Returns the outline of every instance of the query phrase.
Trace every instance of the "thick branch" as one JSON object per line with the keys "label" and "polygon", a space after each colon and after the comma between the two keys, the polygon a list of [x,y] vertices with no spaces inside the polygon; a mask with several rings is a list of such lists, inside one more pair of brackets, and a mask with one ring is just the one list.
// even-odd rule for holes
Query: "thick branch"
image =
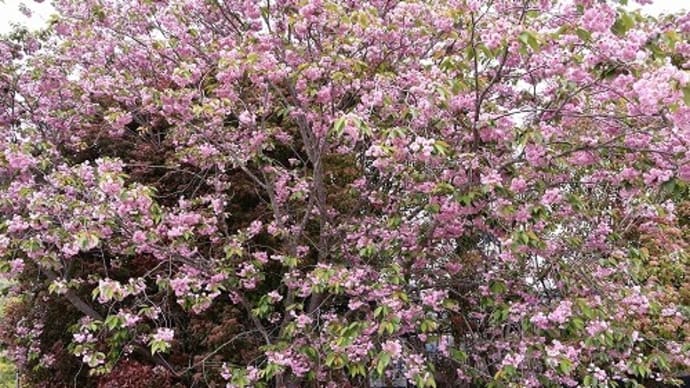
{"label": "thick branch", "polygon": [[[65,296],[70,303],[78,310],[84,314],[96,320],[103,320],[103,316],[94,309],[87,303],[77,295],[77,293],[73,290],[68,288],[65,294]],[[41,268],[42,271],[51,282],[52,282],[58,279],[58,275],[50,269],[46,268]]]}

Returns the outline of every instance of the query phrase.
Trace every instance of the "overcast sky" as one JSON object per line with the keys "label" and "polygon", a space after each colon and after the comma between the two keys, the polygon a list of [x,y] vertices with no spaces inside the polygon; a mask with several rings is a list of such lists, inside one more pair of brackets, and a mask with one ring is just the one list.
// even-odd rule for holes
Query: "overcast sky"
{"label": "overcast sky", "polygon": [[[49,0],[44,1],[41,3],[37,3],[33,0],[0,0],[0,33],[9,31],[12,23],[25,25],[33,29],[39,28],[45,24],[53,10]],[[21,3],[33,12],[31,18],[27,18],[20,10]]]}
{"label": "overcast sky", "polygon": [[[40,28],[47,20],[53,9],[50,5],[50,0],[45,0],[38,4],[33,0],[0,0],[0,33],[9,31],[11,23],[19,23],[33,29]],[[656,14],[681,11],[683,8],[690,9],[690,1],[686,0],[655,0],[653,4],[642,7],[647,13]],[[23,4],[32,11],[32,17],[28,18],[20,12],[20,5]],[[629,0],[630,4],[635,2],[633,0]],[[633,9],[638,7],[632,6]]]}
{"label": "overcast sky", "polygon": [[[669,13],[682,11],[686,11],[690,10],[690,2],[687,0],[655,0],[652,4],[643,6],[642,9],[652,14]],[[634,1],[628,1],[631,3]]]}

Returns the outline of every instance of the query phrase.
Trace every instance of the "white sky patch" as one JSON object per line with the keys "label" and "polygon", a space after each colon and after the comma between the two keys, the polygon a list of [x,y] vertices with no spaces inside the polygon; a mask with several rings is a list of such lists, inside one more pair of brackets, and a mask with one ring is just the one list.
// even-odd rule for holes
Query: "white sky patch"
{"label": "white sky patch", "polygon": [[[8,33],[12,28],[12,24],[16,24],[28,27],[31,30],[36,30],[41,28],[46,25],[50,15],[55,12],[49,0],[38,3],[33,0],[0,0],[0,33]],[[22,5],[31,11],[31,17],[25,16],[20,10]]]}
{"label": "white sky patch", "polygon": [[686,0],[657,0],[650,4],[641,7],[638,5],[634,4],[629,8],[636,9],[641,8],[645,12],[652,15],[669,14],[671,13],[686,12],[690,11],[690,1]]}

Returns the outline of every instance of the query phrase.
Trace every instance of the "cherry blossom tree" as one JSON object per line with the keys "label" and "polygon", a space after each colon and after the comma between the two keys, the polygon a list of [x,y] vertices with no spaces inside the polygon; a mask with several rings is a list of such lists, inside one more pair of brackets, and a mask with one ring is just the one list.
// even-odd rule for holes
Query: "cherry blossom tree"
{"label": "cherry blossom tree", "polygon": [[625,1],[557,0],[262,0],[54,0],[58,14],[43,33],[14,32],[0,41],[0,150],[0,268],[13,285],[0,336],[28,385],[289,387],[388,384],[397,371],[415,386],[602,386],[668,382],[690,366],[690,260],[687,249],[690,233],[690,14],[654,18],[624,9]]}

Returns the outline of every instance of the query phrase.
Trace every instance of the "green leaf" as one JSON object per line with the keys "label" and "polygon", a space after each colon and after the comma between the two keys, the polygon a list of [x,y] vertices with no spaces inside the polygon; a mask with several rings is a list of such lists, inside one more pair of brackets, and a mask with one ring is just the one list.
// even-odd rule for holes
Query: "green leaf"
{"label": "green leaf", "polygon": [[561,373],[565,375],[569,374],[573,367],[573,365],[571,361],[566,359],[561,359],[559,363],[559,364],[558,368]]}
{"label": "green leaf", "polygon": [[95,352],[87,364],[91,367],[95,367],[101,364],[105,359],[105,354],[101,352]]}
{"label": "green leaf", "polygon": [[362,134],[368,136],[372,136],[373,132],[371,128],[363,121],[359,119],[356,119],[355,122],[357,128],[360,132]]}
{"label": "green leaf", "polygon": [[520,34],[518,38],[520,42],[521,42],[525,45],[530,47],[535,51],[539,50],[540,46],[540,45],[539,39],[536,33],[532,31],[525,31]]}
{"label": "green leaf", "polygon": [[244,370],[237,368],[238,369],[233,369],[232,374],[231,384],[233,385],[241,388],[246,387],[250,385],[250,381],[248,377],[247,378],[246,373]]}
{"label": "green leaf", "polygon": [[431,332],[435,331],[438,327],[438,326],[437,322],[429,318],[425,318],[421,323],[420,326],[420,330],[425,333],[427,332]]}
{"label": "green leaf", "polygon": [[118,327],[122,324],[122,318],[119,316],[115,315],[111,315],[106,318],[104,323],[107,328],[112,331],[113,330]]}
{"label": "green leaf", "polygon": [[76,237],[76,241],[78,246],[82,252],[87,252],[99,245],[100,241],[99,237],[95,233],[91,232],[79,232]]}
{"label": "green leaf", "polygon": [[529,236],[523,231],[519,231],[518,234],[518,239],[522,244],[527,245],[529,242]]}
{"label": "green leaf", "polygon": [[451,355],[452,359],[456,361],[461,363],[465,362],[468,358],[468,355],[464,352],[460,350],[456,349],[451,349]]}
{"label": "green leaf", "polygon": [[575,32],[576,34],[581,40],[586,41],[586,42],[591,40],[591,32],[587,30],[581,28],[577,28]]}
{"label": "green leaf", "polygon": [[634,26],[635,22],[633,18],[628,12],[622,11],[617,19],[611,29],[613,33],[619,36],[623,36]]}
{"label": "green leaf", "polygon": [[303,346],[301,350],[302,353],[312,360],[318,360],[318,351],[314,348],[310,346]]}
{"label": "green leaf", "polygon": [[333,130],[332,130],[336,137],[342,135],[346,122],[346,116],[342,116],[336,120],[335,121],[333,125]]}
{"label": "green leaf", "polygon": [[490,319],[493,323],[498,324],[503,322],[507,320],[509,315],[509,308],[505,305],[492,312],[491,316],[490,314]]}
{"label": "green leaf", "polygon": [[153,203],[150,208],[151,215],[155,225],[158,225],[162,222],[163,218],[163,212],[161,208],[158,204],[154,203]]}
{"label": "green leaf", "polygon": [[396,329],[396,326],[394,322],[388,321],[384,321],[386,322],[382,322],[380,326],[378,331],[379,335],[387,334],[390,335],[394,333]]}
{"label": "green leaf", "polygon": [[277,364],[273,363],[268,363],[268,365],[260,372],[263,378],[265,379],[269,379],[281,372],[282,372],[283,367]]}
{"label": "green leaf", "polygon": [[348,365],[348,369],[350,376],[354,378],[355,377],[359,375],[363,376],[361,377],[366,377],[366,370],[364,365],[359,363],[355,364]]}
{"label": "green leaf", "polygon": [[379,376],[383,376],[384,373],[386,369],[390,362],[390,356],[389,354],[385,352],[380,352],[379,357],[376,368],[376,372],[377,372]]}
{"label": "green leaf", "polygon": [[449,155],[448,154],[450,146],[449,144],[441,140],[438,140],[434,143],[433,148],[436,154],[443,156]]}
{"label": "green leaf", "polygon": [[507,291],[507,288],[503,282],[499,281],[492,281],[489,287],[492,292],[496,294],[501,294]]}
{"label": "green leaf", "polygon": [[581,331],[584,327],[585,326],[584,322],[581,318],[577,317],[576,317],[571,320],[571,324],[574,330],[577,331]]}
{"label": "green leaf", "polygon": [[299,265],[299,260],[297,257],[293,256],[287,256],[284,262],[287,267],[292,268],[297,267],[298,263]]}

